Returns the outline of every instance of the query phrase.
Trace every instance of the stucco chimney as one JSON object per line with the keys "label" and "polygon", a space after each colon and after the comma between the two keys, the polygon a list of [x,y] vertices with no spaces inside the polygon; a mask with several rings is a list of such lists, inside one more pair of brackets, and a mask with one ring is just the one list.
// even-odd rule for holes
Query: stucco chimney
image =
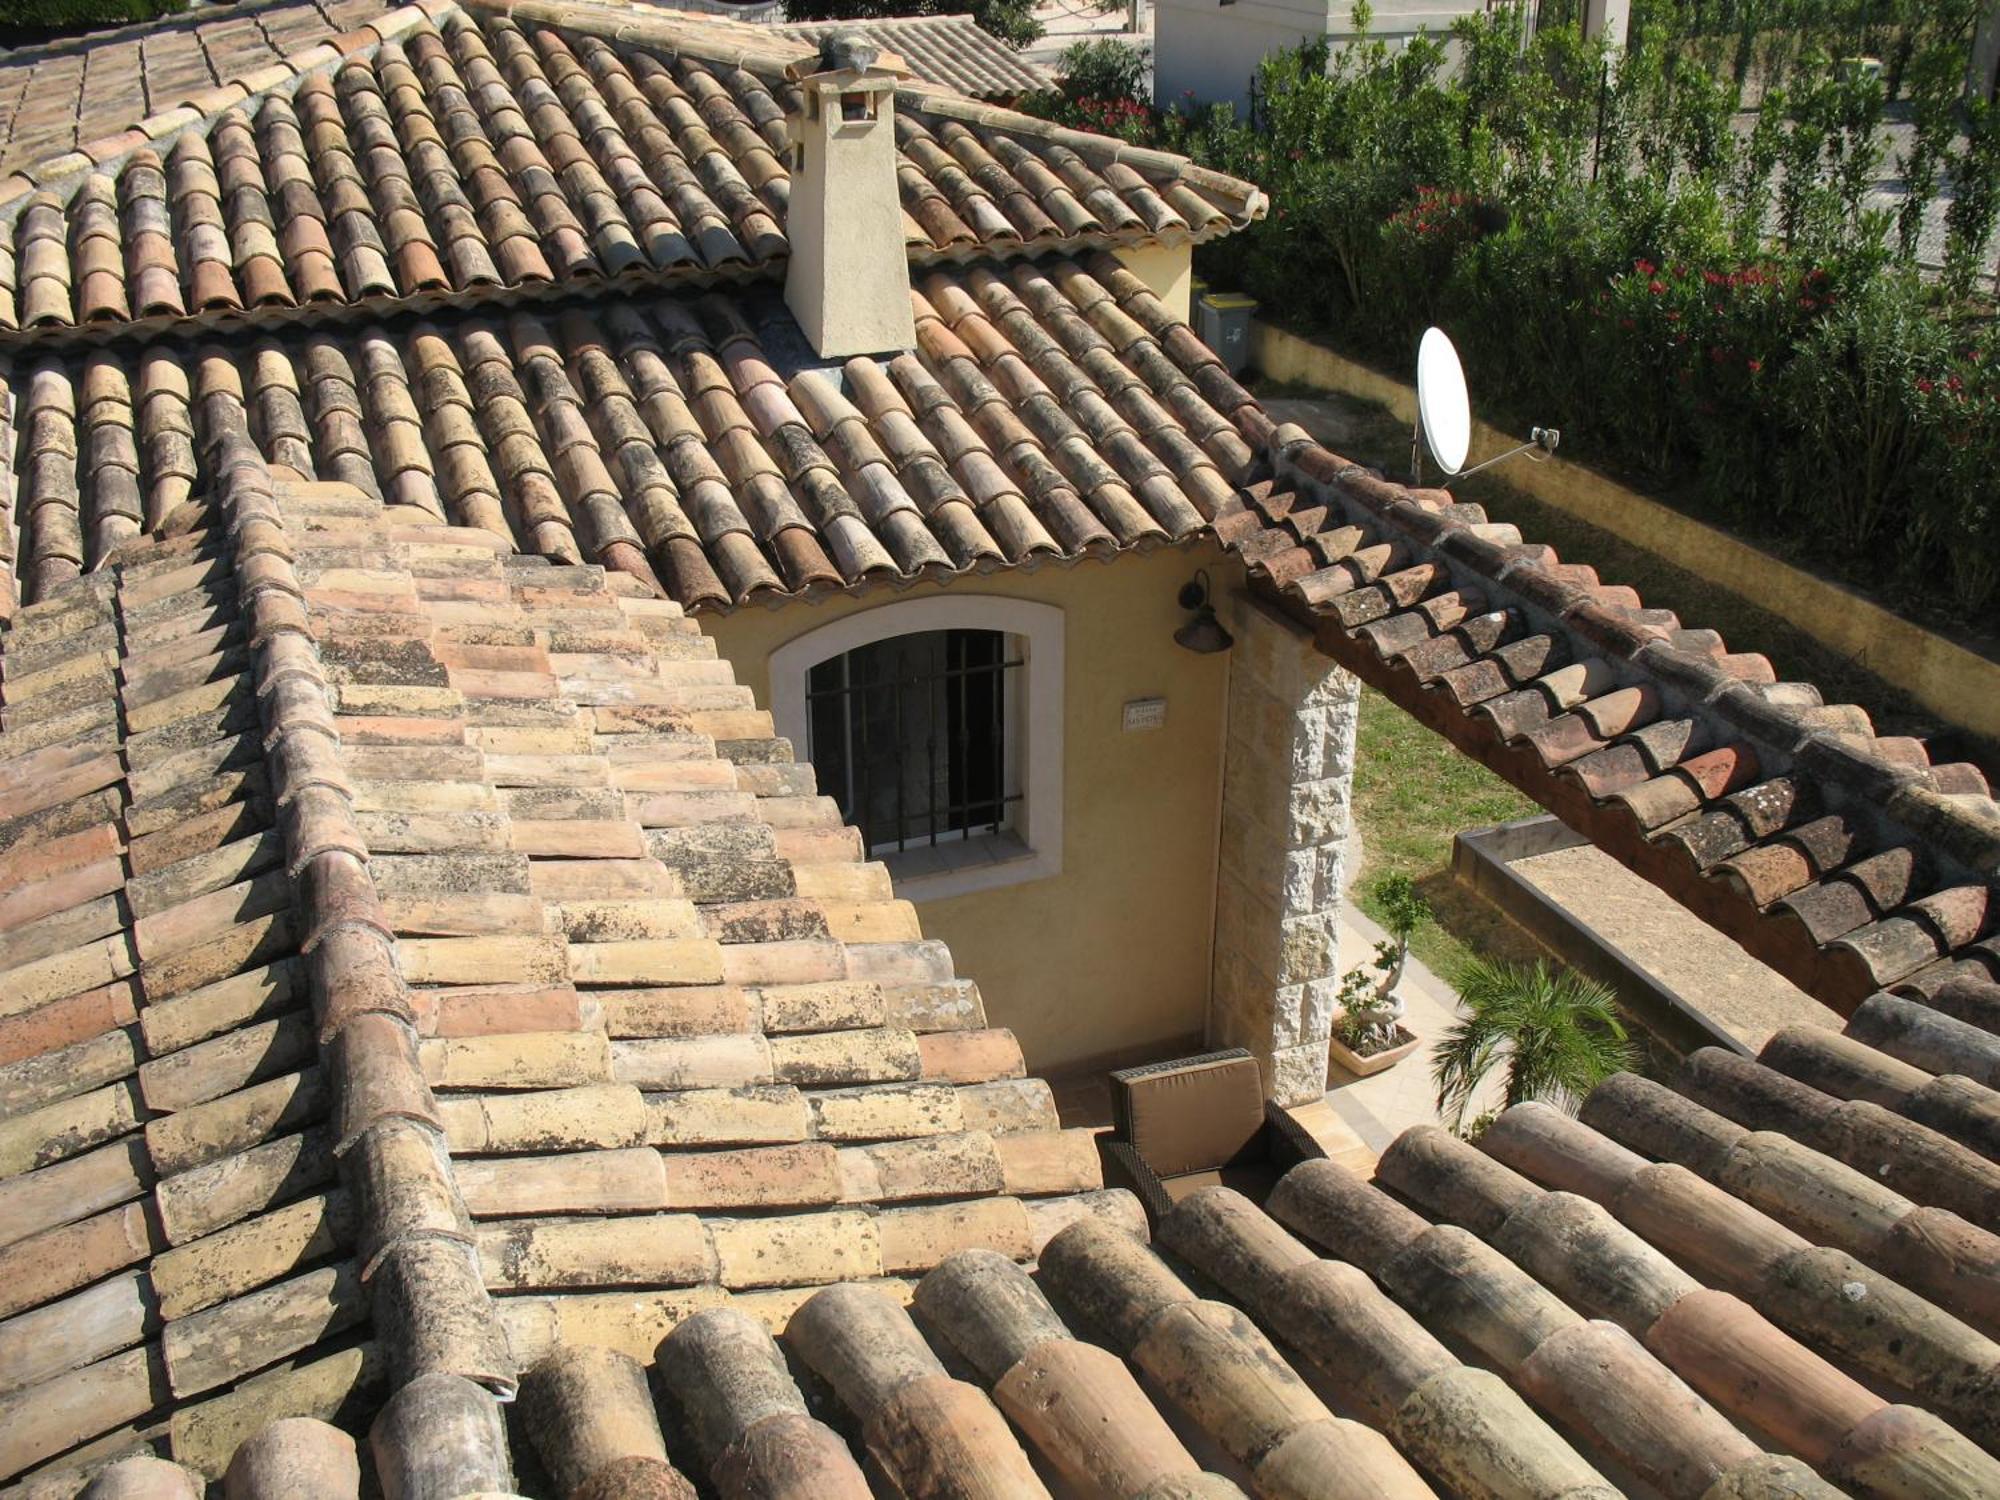
{"label": "stucco chimney", "polygon": [[828,35],[816,60],[789,69],[803,92],[802,112],[792,117],[793,155],[786,229],[791,248],[784,292],[790,309],[817,353],[826,358],[906,350],[915,343],[907,252],[897,173],[894,114],[896,80],[907,74],[893,54],[884,54],[858,32]]}

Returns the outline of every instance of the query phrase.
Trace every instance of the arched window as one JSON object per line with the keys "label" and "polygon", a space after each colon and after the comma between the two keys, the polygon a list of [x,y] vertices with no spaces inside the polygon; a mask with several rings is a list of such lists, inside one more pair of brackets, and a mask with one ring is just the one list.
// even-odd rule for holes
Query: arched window
{"label": "arched window", "polygon": [[870,856],[887,862],[904,896],[929,899],[1055,874],[1061,867],[1062,612],[1052,606],[984,596],[949,596],[898,601],[852,615],[791,641],[771,655],[772,705],[778,728],[815,767],[820,789],[862,833]]}

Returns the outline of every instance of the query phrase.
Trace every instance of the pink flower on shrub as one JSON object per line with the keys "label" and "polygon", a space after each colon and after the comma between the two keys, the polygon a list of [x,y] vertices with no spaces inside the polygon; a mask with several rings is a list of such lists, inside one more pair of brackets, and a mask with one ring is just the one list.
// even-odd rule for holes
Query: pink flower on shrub
{"label": "pink flower on shrub", "polygon": [[1648,290],[1651,295],[1656,296],[1662,295],[1666,289],[1664,285],[1659,279],[1655,278],[1648,282]]}

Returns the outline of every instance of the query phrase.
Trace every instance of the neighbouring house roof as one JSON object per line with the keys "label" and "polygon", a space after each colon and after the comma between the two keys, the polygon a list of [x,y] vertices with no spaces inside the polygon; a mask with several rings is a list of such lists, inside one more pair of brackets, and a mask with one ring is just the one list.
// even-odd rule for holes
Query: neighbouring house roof
{"label": "neighbouring house roof", "polygon": [[163,118],[184,107],[208,113],[294,75],[289,65],[323,44],[346,52],[362,41],[358,28],[384,14],[383,0],[271,0],[267,3],[203,9],[122,28],[95,32],[0,53],[0,176],[114,136],[144,118]]}
{"label": "neighbouring house roof", "polygon": [[[515,296],[751,276],[786,257],[787,113],[798,93],[782,72],[811,49],[781,32],[671,12],[494,0],[463,9],[441,0],[428,9],[408,5],[274,67],[250,98],[197,101],[0,179],[0,331],[165,329],[188,321],[215,327],[342,305],[378,313]],[[1263,212],[1256,189],[1171,156],[1091,136],[935,89],[904,89],[897,121],[906,234],[917,261],[1213,235]]]}
{"label": "neighbouring house roof", "polygon": [[802,22],[781,24],[778,30],[803,37],[815,44],[837,31],[860,30],[898,54],[918,78],[975,98],[1008,99],[1049,87],[1053,81],[1046,71],[976,24],[971,14],[874,19],[855,22]]}
{"label": "neighbouring house roof", "polygon": [[[221,1478],[233,1498],[685,1495],[843,1497],[869,1493],[858,1454],[913,1498],[1087,1490],[1139,1498],[1489,1491],[1608,1496],[1625,1474],[1682,1497],[1991,1494],[2000,1301],[2000,953],[1991,937],[2000,833],[1983,781],[1895,738],[1439,491],[1404,490],[1277,425],[1109,248],[1198,185],[1217,232],[1259,207],[1254,188],[924,93],[916,107],[952,163],[906,145],[905,192],[1028,212],[996,176],[1008,138],[1061,174],[1093,161],[1095,227],[968,241],[961,265],[914,245],[918,347],[902,357],[818,365],[776,298],[774,263],[727,282],[651,262],[616,281],[583,273],[578,225],[643,224],[598,191],[627,136],[594,72],[672,79],[640,97],[716,205],[726,148],[790,44],[639,10],[516,6],[383,15],[327,87],[301,82],[311,191],[252,130],[231,201],[319,205],[346,251],[408,219],[399,184],[438,179],[417,99],[465,100],[517,200],[557,301],[475,278],[412,307],[414,282],[261,306],[229,250],[241,310],[149,315],[135,278],[121,319],[16,330],[0,349],[10,547],[22,596],[0,638],[0,1476],[21,1500],[74,1499],[91,1468],[142,1450]],[[1501,1116],[1481,1152],[1428,1130],[1403,1137],[1369,1186],[1321,1163],[1288,1178],[1265,1217],[1225,1191],[1190,1198],[1147,1249],[1133,1199],[1103,1190],[1089,1133],[1061,1128],[1051,1097],[689,616],[689,610],[1213,536],[1324,649],[1852,1017],[1846,1035],[1787,1029],[1757,1058],[1699,1053],[1668,1089],[1621,1076],[1570,1122],[1530,1106]],[[195,283],[159,246],[216,246],[196,170],[162,191],[127,160],[112,189],[146,288]],[[186,1497],[187,1474],[137,1461],[113,1493]],[[206,117],[158,127],[209,148],[222,124]],[[76,187],[74,161],[15,191]],[[1066,201],[1028,172],[1039,212]]]}

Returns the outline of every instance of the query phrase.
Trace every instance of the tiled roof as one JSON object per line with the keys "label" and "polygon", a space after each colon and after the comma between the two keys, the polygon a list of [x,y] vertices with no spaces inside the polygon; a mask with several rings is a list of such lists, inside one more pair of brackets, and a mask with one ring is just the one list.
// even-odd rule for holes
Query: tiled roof
{"label": "tiled roof", "polygon": [[[223,1475],[229,1500],[687,1497],[931,1497],[1339,1500],[1448,1494],[1598,1500],[1635,1485],[1671,1500],[1945,1499],[1999,1493],[2000,815],[1977,772],[1928,755],[1440,492],[1403,490],[1277,425],[1106,245],[1229,227],[1260,208],[1254,188],[920,89],[901,93],[905,199],[917,269],[915,351],[823,366],[784,311],[763,224],[783,222],[776,119],[791,42],[646,10],[517,4],[388,13],[214,121],[171,111],[110,151],[29,169],[51,190],[11,286],[50,314],[0,369],[1,536],[23,599],[0,641],[0,1475],[12,1500],[106,1497],[186,1500]],[[1756,1058],[1698,1053],[1668,1088],[1621,1075],[1569,1120],[1537,1105],[1505,1112],[1476,1148],[1429,1129],[1406,1134],[1368,1183],[1324,1162],[1289,1176],[1264,1213],[1223,1189],[1191,1196],[1159,1226],[1160,1253],[1020,1058],[685,610],[1177,542],[1214,532],[1322,648],[1852,1018],[1845,1035],[1784,1030]]]}
{"label": "tiled roof", "polygon": [[76,353],[16,371],[18,580],[32,600],[175,513],[195,478],[192,414],[211,387],[243,398],[263,455],[311,477],[338,480],[560,561],[592,560],[652,581],[690,608],[973,572],[1043,559],[1072,559],[1191,539],[1229,502],[1255,456],[1232,420],[1251,399],[1183,325],[1165,326],[1159,302],[1104,256],[1092,271],[1062,260],[936,272],[918,281],[916,352],[825,367],[813,357],[775,288],[623,300],[611,307],[369,327],[209,347],[193,365],[165,348]]}
{"label": "tiled roof", "polygon": [[801,36],[815,44],[838,30],[859,30],[898,55],[918,78],[975,98],[1008,99],[1051,86],[1049,74],[977,24],[970,14],[953,15],[887,18],[844,22],[800,22],[781,25],[778,30]]}
{"label": "tiled roof", "polygon": [[323,44],[359,44],[361,37],[345,37],[389,9],[381,0],[274,0],[270,3],[203,9],[189,14],[0,53],[0,175],[118,134],[141,119],[163,116],[186,105],[204,111],[232,103],[290,72],[282,63]]}
{"label": "tiled roof", "polygon": [[1825,703],[1812,683],[1780,682],[1765,656],[1741,651],[1553,552],[1440,490],[1412,490],[1383,479],[1254,409],[1237,415],[1246,436],[1265,450],[1272,475],[1214,527],[1243,557],[1259,587],[1314,631],[1321,649],[1829,1006],[1846,1014],[1884,986],[1927,995],[1954,978],[2000,981],[2000,811],[1981,772],[1971,764],[1932,764],[1923,741],[1877,734],[1862,707]]}
{"label": "tiled roof", "polygon": [[[477,1408],[551,1353],[601,1345],[643,1358],[689,1312],[728,1305],[778,1329],[821,1284],[897,1285],[967,1245],[1024,1258],[1079,1213],[1131,1219],[1131,1199],[1102,1194],[1090,1134],[1058,1129],[1051,1098],[903,902],[680,608],[611,573],[515,557],[493,536],[266,466],[242,436],[244,407],[217,391],[196,408],[202,504],[172,540],[145,541],[18,615],[0,653],[0,892],[0,1476],[152,1441],[214,1476],[270,1417],[361,1415],[417,1376],[444,1383],[439,1409]],[[376,1466],[421,1471],[442,1419],[406,1389],[407,1445],[376,1435]],[[671,1368],[697,1385],[753,1335],[727,1326]],[[444,1494],[407,1479],[388,1494]]]}
{"label": "tiled roof", "polygon": [[[798,89],[782,75],[805,45],[771,30],[667,12],[499,1],[464,11],[438,0],[434,20],[416,6],[386,12],[361,31],[299,58],[250,98],[178,111],[0,181],[0,333],[271,321],[302,309],[460,305],[607,285],[748,276],[786,256],[787,123]],[[909,248],[918,261],[1041,251],[1079,244],[1203,237],[1238,226],[1263,211],[1256,189],[1161,152],[1134,148],[933,89],[904,89],[898,115],[899,171]]]}
{"label": "tiled roof", "polygon": [[[1426,1441],[1440,1397],[1426,1333],[1467,1345],[1582,1442],[1663,1496],[1970,1496],[1995,1490],[2000,1353],[1991,1299],[1996,1247],[1992,1209],[1973,1219],[1939,1208],[1920,1177],[1871,1152],[1859,1171],[1785,1133],[1745,1130],[1657,1083],[1621,1073],[1594,1092],[1579,1121],[1539,1102],[1505,1110],[1474,1147],[1432,1126],[1406,1131],[1381,1158],[1371,1183],[1328,1161],[1296,1168],[1269,1199],[1270,1218],[1218,1189],[1188,1200],[1160,1227],[1160,1241],[1272,1324],[1282,1340],[1410,1443]],[[1336,1260],[1320,1261],[1280,1226]]]}

